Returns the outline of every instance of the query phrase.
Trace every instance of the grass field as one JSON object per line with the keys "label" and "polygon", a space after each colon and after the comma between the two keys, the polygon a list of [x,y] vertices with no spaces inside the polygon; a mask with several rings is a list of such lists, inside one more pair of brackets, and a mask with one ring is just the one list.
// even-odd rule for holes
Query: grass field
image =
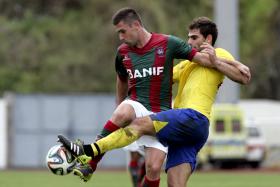
{"label": "grass field", "polygon": [[[98,171],[92,180],[88,183],[84,183],[79,180],[74,176],[70,175],[66,176],[56,176],[47,171],[29,171],[20,170],[18,171],[0,171],[0,187],[84,187],[88,186],[97,187],[131,187],[128,175],[125,171]],[[191,178],[189,183],[189,187],[280,187],[280,173],[274,172],[196,172]],[[163,173],[160,187],[167,186],[166,181],[166,175]]]}

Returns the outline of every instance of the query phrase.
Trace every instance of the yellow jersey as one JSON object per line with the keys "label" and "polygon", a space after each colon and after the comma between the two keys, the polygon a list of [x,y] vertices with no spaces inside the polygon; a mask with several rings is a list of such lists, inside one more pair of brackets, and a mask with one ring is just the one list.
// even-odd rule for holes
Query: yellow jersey
{"label": "yellow jersey", "polygon": [[[217,92],[219,88],[223,81],[224,77],[223,73],[220,72],[213,68],[204,67],[196,63],[186,60],[181,62],[173,68],[173,82],[178,82],[178,89],[177,94],[174,101],[174,108],[190,108],[195,110],[203,114],[209,119],[212,106],[215,100]],[[229,52],[224,49],[220,48],[216,48],[216,57],[222,58],[230,60],[234,60],[233,56]]]}

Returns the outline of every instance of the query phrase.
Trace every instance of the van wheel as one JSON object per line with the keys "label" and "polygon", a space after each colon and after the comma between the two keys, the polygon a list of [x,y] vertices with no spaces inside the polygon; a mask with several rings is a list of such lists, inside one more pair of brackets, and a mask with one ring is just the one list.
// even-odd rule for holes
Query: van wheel
{"label": "van wheel", "polygon": [[250,162],[250,164],[251,168],[255,168],[255,169],[260,167],[260,162],[258,161],[254,161],[256,162]]}

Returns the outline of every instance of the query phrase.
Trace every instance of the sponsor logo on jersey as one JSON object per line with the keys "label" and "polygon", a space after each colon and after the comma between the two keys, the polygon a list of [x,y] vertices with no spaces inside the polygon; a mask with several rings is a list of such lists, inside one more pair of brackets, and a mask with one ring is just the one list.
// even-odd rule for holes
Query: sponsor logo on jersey
{"label": "sponsor logo on jersey", "polygon": [[140,70],[137,69],[133,71],[131,69],[127,69],[128,75],[129,73],[129,77],[130,79],[137,78],[142,78],[150,76],[159,76],[163,73],[164,67],[151,67],[149,68],[144,68]]}

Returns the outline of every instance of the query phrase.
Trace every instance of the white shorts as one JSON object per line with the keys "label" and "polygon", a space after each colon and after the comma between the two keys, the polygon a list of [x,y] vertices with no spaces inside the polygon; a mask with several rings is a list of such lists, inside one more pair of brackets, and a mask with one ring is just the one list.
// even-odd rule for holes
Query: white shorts
{"label": "white shorts", "polygon": [[[125,147],[124,146],[124,150],[131,151],[135,152],[136,151],[143,155],[144,153],[144,148],[146,147],[150,147],[158,149],[166,153],[168,148],[162,145],[155,137],[146,135],[144,135],[141,137],[135,142]],[[128,99],[129,100],[125,100],[121,103],[125,103],[131,105],[134,109],[137,118],[138,117],[143,117],[151,114],[154,112],[149,111],[140,103],[139,102]]]}

